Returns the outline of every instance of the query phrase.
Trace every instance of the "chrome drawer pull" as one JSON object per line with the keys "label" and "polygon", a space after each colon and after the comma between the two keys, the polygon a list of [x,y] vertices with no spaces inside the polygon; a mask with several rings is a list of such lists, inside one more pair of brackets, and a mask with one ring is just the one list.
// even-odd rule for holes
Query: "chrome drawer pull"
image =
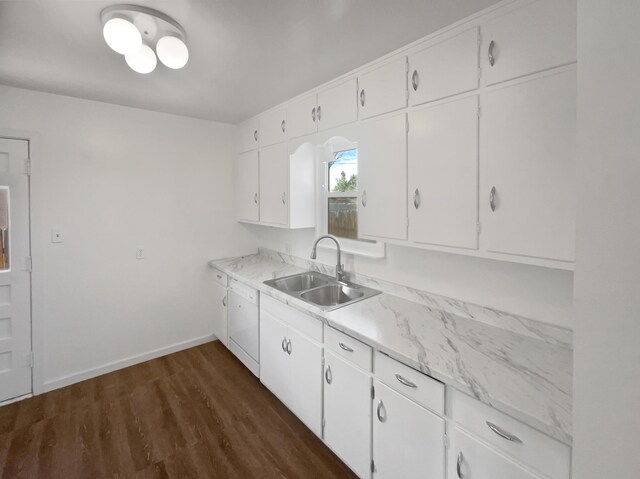
{"label": "chrome drawer pull", "polygon": [[258,132],[256,129],[254,132],[254,139],[257,143],[258,139]]}
{"label": "chrome drawer pull", "polygon": [[486,421],[487,426],[495,433],[501,437],[509,441],[517,443],[522,443],[522,440],[516,436],[509,433],[505,431],[498,426],[488,421]]}
{"label": "chrome drawer pull", "polygon": [[328,385],[329,383],[329,386],[332,382],[332,374],[330,366],[327,366],[325,373],[325,378]]}
{"label": "chrome drawer pull", "polygon": [[312,110],[311,114],[313,122],[315,123],[316,121],[316,109],[315,106]]}
{"label": "chrome drawer pull", "polygon": [[494,212],[496,208],[496,195],[497,191],[495,187],[496,186],[493,186],[490,191],[489,200],[490,207],[492,212]]}
{"label": "chrome drawer pull", "polygon": [[291,341],[290,338],[287,342],[286,349],[287,354],[290,355],[291,355],[292,351]]}
{"label": "chrome drawer pull", "polygon": [[493,67],[495,63],[494,50],[495,46],[495,42],[492,40],[489,45],[488,51],[488,55],[489,65]]}
{"label": "chrome drawer pull", "polygon": [[404,378],[399,374],[395,374],[396,379],[402,384],[408,387],[415,388],[419,387],[414,383]]}
{"label": "chrome drawer pull", "polygon": [[458,479],[463,479],[463,477],[464,477],[461,471],[461,468],[463,460],[463,455],[462,451],[460,451],[457,457],[456,470]]}
{"label": "chrome drawer pull", "polygon": [[339,347],[345,351],[350,352],[354,352],[354,350],[350,347],[341,342],[339,342]]}
{"label": "chrome drawer pull", "polygon": [[222,303],[225,308],[227,304],[227,299],[225,295],[222,300]]}
{"label": "chrome drawer pull", "polygon": [[384,417],[382,414],[382,410],[384,410],[384,406],[382,400],[380,400],[378,404],[376,413],[377,415],[378,420],[382,423],[386,421],[386,410]]}
{"label": "chrome drawer pull", "polygon": [[286,338],[287,337],[283,338],[281,345],[282,348],[285,353],[287,352],[286,345]]}

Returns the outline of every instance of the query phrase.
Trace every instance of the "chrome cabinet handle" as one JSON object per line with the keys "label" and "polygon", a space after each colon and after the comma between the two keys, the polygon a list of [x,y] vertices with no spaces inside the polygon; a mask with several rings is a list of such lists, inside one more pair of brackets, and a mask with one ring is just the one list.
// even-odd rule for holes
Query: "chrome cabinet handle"
{"label": "chrome cabinet handle", "polygon": [[488,58],[490,66],[494,66],[495,60],[494,54],[495,42],[492,40],[489,45],[488,50]]}
{"label": "chrome cabinet handle", "polygon": [[354,350],[350,347],[341,342],[339,342],[339,347],[345,351],[350,352],[354,352]]}
{"label": "chrome cabinet handle", "polygon": [[416,189],[414,193],[413,203],[416,210],[419,209],[419,208],[421,204],[421,198],[420,194],[419,189]]}
{"label": "chrome cabinet handle", "polygon": [[495,202],[497,190],[496,189],[493,185],[490,191],[489,200],[490,207],[492,212],[494,212],[496,208],[496,204]]}
{"label": "chrome cabinet handle", "polygon": [[317,109],[317,117],[318,121],[321,121],[321,106],[318,106]]}
{"label": "chrome cabinet handle", "polygon": [[463,460],[463,455],[462,451],[460,451],[457,457],[456,470],[458,479],[463,479],[463,475],[461,471],[461,468]]}
{"label": "chrome cabinet handle", "polygon": [[281,129],[284,134],[285,132],[285,120],[282,120],[281,125]]}
{"label": "chrome cabinet handle", "polygon": [[256,192],[254,195],[254,203],[257,204],[258,202],[258,195]]}
{"label": "chrome cabinet handle", "polygon": [[414,91],[417,91],[419,84],[419,75],[417,71],[418,70],[414,70],[412,76],[412,84]]}
{"label": "chrome cabinet handle", "polygon": [[315,124],[316,120],[316,107],[314,107],[311,112],[312,120]]}
{"label": "chrome cabinet handle", "polygon": [[282,348],[285,353],[287,352],[286,343],[286,338],[287,337],[283,338],[281,345]]}
{"label": "chrome cabinet handle", "polygon": [[418,387],[416,384],[404,378],[399,374],[395,374],[396,379],[402,384],[408,387],[415,388],[417,389]]}
{"label": "chrome cabinet handle", "polygon": [[366,98],[365,91],[363,88],[360,93],[360,100],[361,106],[363,106],[364,108]]}
{"label": "chrome cabinet handle", "polygon": [[216,275],[218,279],[222,279],[222,276],[220,274],[216,274]]}
{"label": "chrome cabinet handle", "polygon": [[222,303],[225,308],[227,304],[227,299],[225,295],[222,300]]}
{"label": "chrome cabinet handle", "polygon": [[291,355],[292,351],[291,340],[289,340],[291,339],[287,340],[286,349],[287,354]]}
{"label": "chrome cabinet handle", "polygon": [[326,370],[325,371],[325,379],[328,385],[332,383],[332,374],[330,366],[327,366]]}
{"label": "chrome cabinet handle", "polygon": [[503,429],[489,421],[486,421],[487,426],[495,433],[499,436],[509,441],[517,443],[522,443],[522,440],[520,438],[505,431]]}
{"label": "chrome cabinet handle", "polygon": [[286,204],[286,192],[283,192],[281,197],[283,205],[284,204]]}
{"label": "chrome cabinet handle", "polygon": [[366,190],[363,190],[362,196],[361,198],[361,202],[363,207],[366,207],[367,201],[367,197]]}
{"label": "chrome cabinet handle", "polygon": [[383,424],[386,420],[386,410],[383,418],[382,411],[384,410],[384,406],[382,400],[380,400],[377,407],[376,413],[378,420]]}
{"label": "chrome cabinet handle", "polygon": [[254,130],[254,139],[257,143],[258,139],[258,130]]}

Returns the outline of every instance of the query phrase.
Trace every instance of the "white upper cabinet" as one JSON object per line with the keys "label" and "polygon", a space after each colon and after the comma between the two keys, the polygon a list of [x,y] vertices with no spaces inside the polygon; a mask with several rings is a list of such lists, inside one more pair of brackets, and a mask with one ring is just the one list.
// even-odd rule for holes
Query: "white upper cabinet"
{"label": "white upper cabinet", "polygon": [[312,94],[294,101],[288,105],[286,114],[287,120],[287,133],[289,138],[294,138],[314,133],[317,131],[317,113],[316,94]]}
{"label": "white upper cabinet", "polygon": [[405,56],[391,61],[369,72],[359,75],[358,80],[359,90],[358,94],[359,116],[360,120],[407,107],[407,60]]}
{"label": "white upper cabinet", "polygon": [[259,219],[259,152],[256,150],[241,154],[234,163],[235,186],[236,198],[236,215],[239,220],[244,221],[257,222]]}
{"label": "white upper cabinet", "polygon": [[517,84],[488,93],[482,115],[485,130],[484,153],[484,171],[480,199],[485,246],[489,251],[556,260],[573,261],[575,244],[576,193],[575,180],[576,142],[576,68],[569,68],[535,79],[529,78]]}
{"label": "white upper cabinet", "polygon": [[273,110],[260,116],[260,128],[259,141],[261,147],[268,146],[285,140],[287,127],[286,122],[286,110],[282,108],[280,109]]}
{"label": "white upper cabinet", "polygon": [[289,178],[288,171],[289,157],[287,153],[287,147],[286,143],[280,143],[266,147],[260,149],[260,166],[259,170],[260,186],[260,221],[267,224],[286,225],[288,221],[288,190]]}
{"label": "white upper cabinet", "polygon": [[479,88],[479,28],[475,27],[418,52],[409,57],[409,88],[411,105],[416,105]]}
{"label": "white upper cabinet", "polygon": [[351,79],[341,84],[329,88],[318,93],[317,110],[317,120],[318,130],[325,130],[356,121],[358,116],[357,95],[357,83],[356,79]]}
{"label": "white upper cabinet", "polygon": [[259,145],[259,120],[255,118],[247,121],[239,125],[238,152],[244,152],[257,149]]}
{"label": "white upper cabinet", "polygon": [[407,125],[406,114],[402,113],[381,119],[376,119],[363,123],[358,145],[359,191],[360,196],[358,206],[358,231],[360,237],[383,238],[407,240]]}
{"label": "white upper cabinet", "polygon": [[483,73],[487,84],[492,84],[576,61],[577,55],[577,40],[576,25],[577,19],[576,0],[538,0],[517,9],[493,18],[482,25],[482,53]]}
{"label": "white upper cabinet", "polygon": [[472,96],[445,103],[439,104],[411,112],[409,118],[409,166],[408,170],[409,186],[409,238],[412,242],[473,249],[478,247],[477,235],[478,159],[478,96]]}

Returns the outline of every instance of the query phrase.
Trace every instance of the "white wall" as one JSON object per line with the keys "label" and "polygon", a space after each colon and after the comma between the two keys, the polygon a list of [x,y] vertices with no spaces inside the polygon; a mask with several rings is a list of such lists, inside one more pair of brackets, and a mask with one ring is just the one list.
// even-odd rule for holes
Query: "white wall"
{"label": "white wall", "polygon": [[640,2],[633,0],[606,2],[599,0],[578,0],[578,166],[578,204],[577,267],[575,272],[574,401],[574,479],[593,479],[638,477],[640,469],[640,159],[640,98],[637,93],[640,76]]}
{"label": "white wall", "polygon": [[[235,127],[228,125],[0,86],[0,131],[25,130],[36,132],[32,184],[32,242],[34,261],[34,323],[36,363],[36,391],[43,380],[47,389],[97,373],[106,365],[211,335],[209,284],[211,280],[206,260],[252,251],[256,246],[244,228],[235,222],[231,205]],[[61,229],[65,243],[50,244],[50,229]],[[145,260],[135,260],[135,248],[144,247]]]}
{"label": "white wall", "polygon": [[[551,269],[398,246],[388,245],[386,257],[382,259],[372,259],[347,255],[344,261],[348,270],[447,296],[521,315],[565,327],[572,328],[571,315],[574,273]],[[291,247],[291,253],[307,259],[316,235],[314,230],[303,230],[291,231],[261,226],[251,226],[252,230],[260,245],[286,253]],[[335,252],[318,249],[318,260],[327,264],[335,264]]]}

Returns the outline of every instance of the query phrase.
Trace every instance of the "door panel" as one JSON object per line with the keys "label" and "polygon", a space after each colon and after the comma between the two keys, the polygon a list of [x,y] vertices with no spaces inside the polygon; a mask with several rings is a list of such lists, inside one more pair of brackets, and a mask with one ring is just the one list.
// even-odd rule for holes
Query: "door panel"
{"label": "door panel", "polygon": [[30,360],[31,344],[31,310],[30,273],[27,267],[27,259],[30,255],[29,236],[29,179],[27,175],[26,164],[29,154],[27,141],[19,140],[0,139],[0,225],[3,250],[0,254],[0,401],[30,393],[32,389],[32,380]]}
{"label": "door panel", "polygon": [[357,81],[353,79],[339,85],[318,93],[318,107],[320,108],[318,120],[318,130],[325,130],[356,121],[358,116],[357,97]]}
{"label": "door panel", "polygon": [[252,221],[259,221],[259,152],[255,150],[240,155],[234,164],[235,170],[236,208],[236,215],[239,220]]}
{"label": "door panel", "polygon": [[228,347],[228,338],[227,305],[228,303],[227,290],[228,289],[214,282],[213,287],[214,304],[213,319],[213,333],[224,345]]}
{"label": "door panel", "polygon": [[300,99],[299,99],[287,106],[287,133],[289,139],[295,138],[313,133],[317,131],[316,94],[312,94]]}
{"label": "door panel", "polygon": [[286,140],[286,123],[285,119],[286,115],[286,110],[282,108],[264,114],[260,118],[260,128],[259,137],[260,147],[271,145]]}
{"label": "door panel", "polygon": [[375,385],[373,432],[373,454],[376,470],[375,479],[387,478],[394,479],[401,478],[405,479],[418,478],[443,479],[445,472],[445,452],[444,443],[445,423],[443,419],[435,415],[376,380]]}
{"label": "door panel", "polygon": [[284,403],[289,405],[292,399],[289,397],[288,370],[288,356],[286,352],[287,330],[287,326],[277,320],[269,313],[261,308],[260,315],[260,381],[280,399]]}
{"label": "door panel", "polygon": [[476,224],[478,220],[477,204],[478,192],[478,98],[474,96],[411,112],[410,117],[409,146],[409,196],[410,240],[420,243],[475,249],[478,245]]}
{"label": "door panel", "polygon": [[358,95],[359,118],[364,119],[403,108],[407,107],[407,57],[401,57],[400,59],[394,60],[358,77],[359,90]]}
{"label": "door panel", "polygon": [[288,224],[288,210],[289,194],[288,190],[289,174],[289,159],[286,143],[280,143],[260,149],[260,222],[265,223],[284,225]]}

